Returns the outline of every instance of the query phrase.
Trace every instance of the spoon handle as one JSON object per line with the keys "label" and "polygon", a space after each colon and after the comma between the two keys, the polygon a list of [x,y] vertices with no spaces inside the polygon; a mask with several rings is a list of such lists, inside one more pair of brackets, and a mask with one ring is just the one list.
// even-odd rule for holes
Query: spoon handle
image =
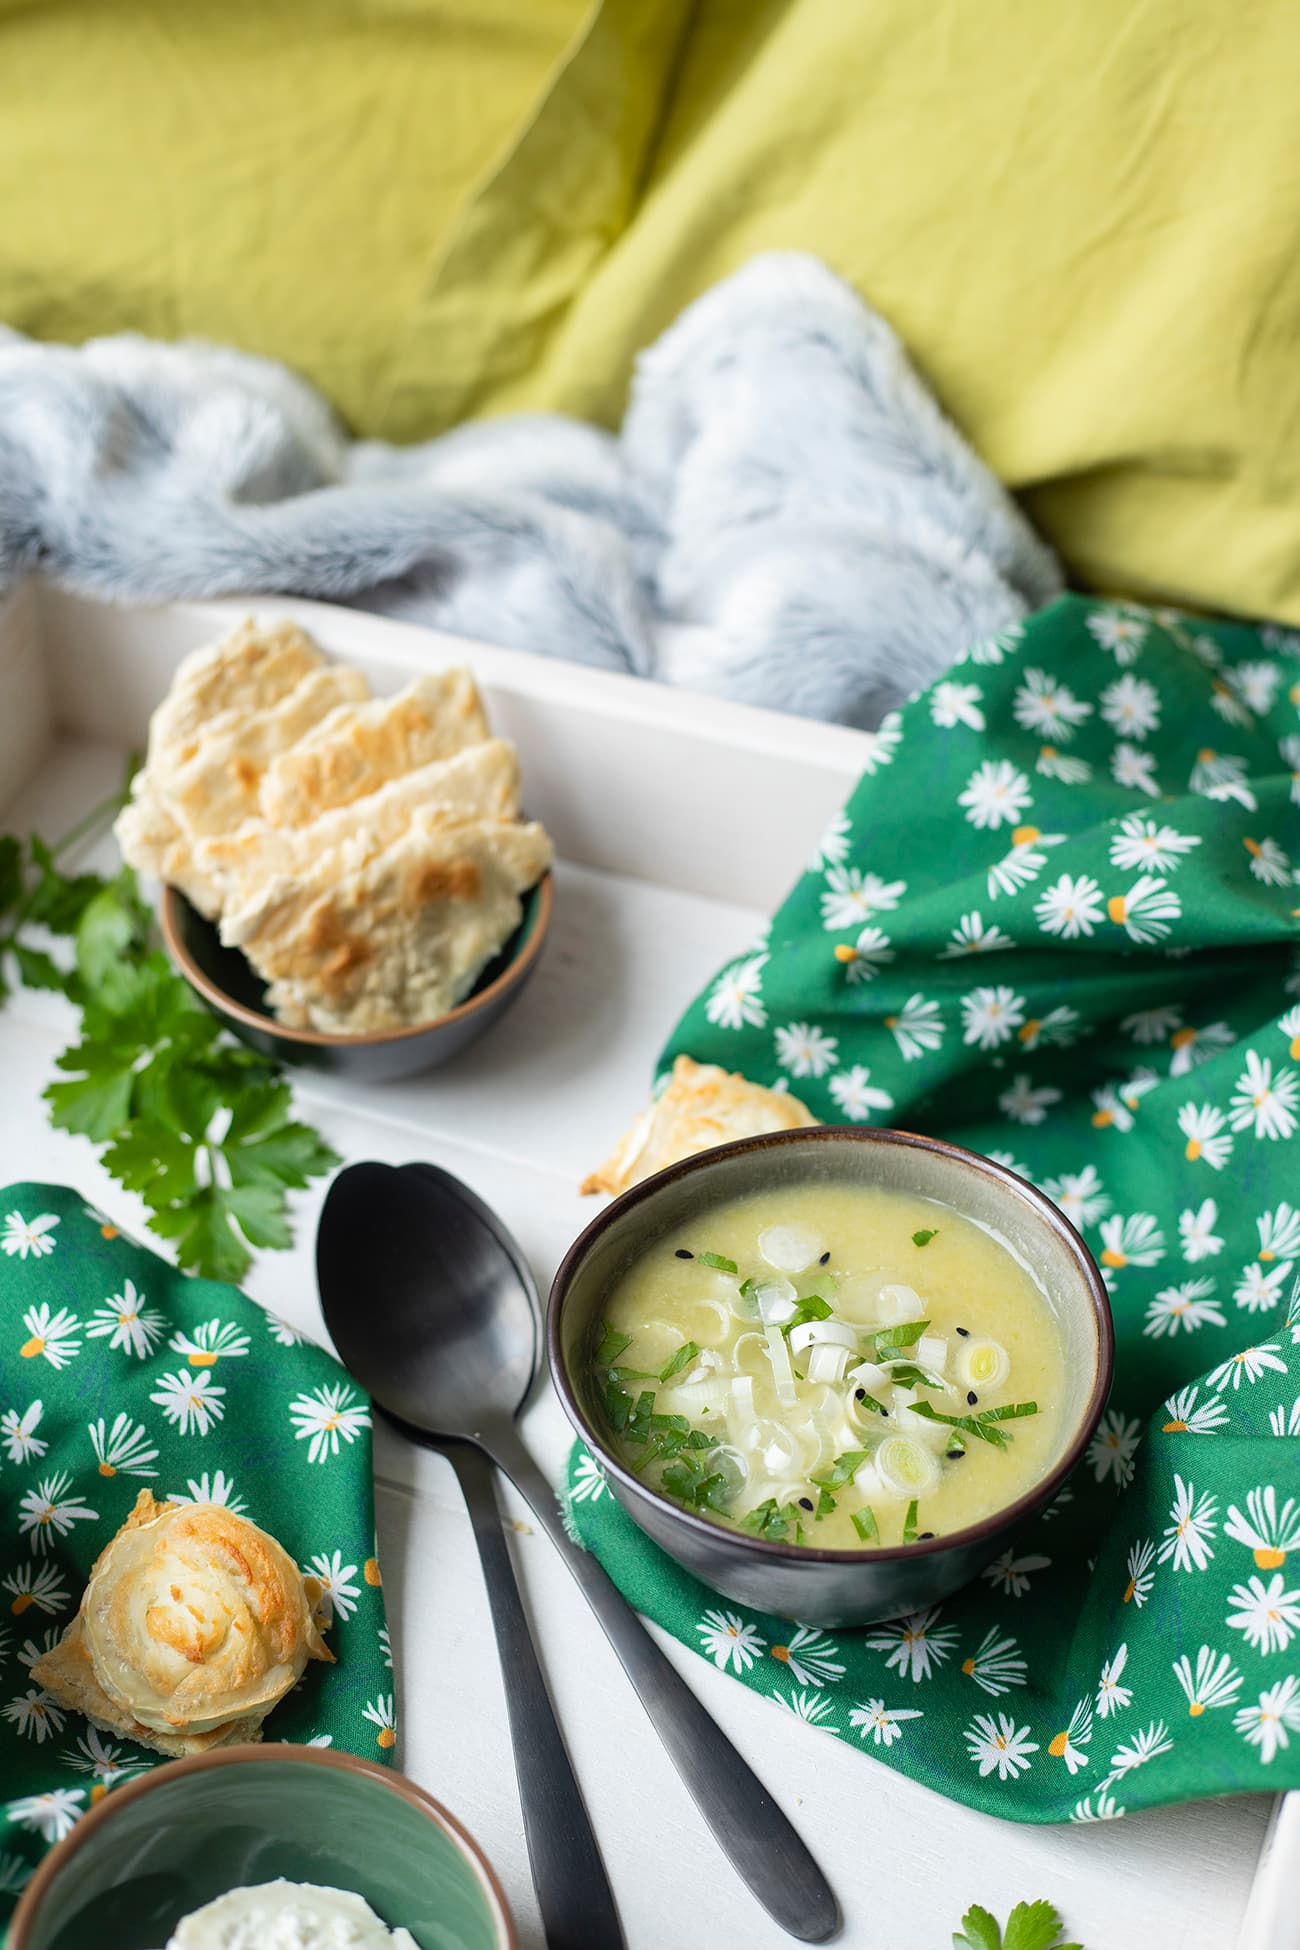
{"label": "spoon handle", "polygon": [[481,1449],[466,1443],[437,1443],[456,1471],[470,1518],[490,1604],[504,1685],[527,1844],[548,1950],[625,1950],[625,1941],[608,1879],[543,1678],[503,1531],[503,1519],[496,1501],[491,1463]]}
{"label": "spoon handle", "polygon": [[498,1425],[491,1430],[489,1447],[495,1461],[520,1491],[560,1552],[598,1618],[663,1743],[723,1851],[746,1884],[781,1927],[800,1940],[820,1944],[835,1934],[842,1922],[836,1897],[810,1852],[772,1797],[667,1659],[594,1556],[573,1544],[563,1527],[555,1492],[512,1430]]}

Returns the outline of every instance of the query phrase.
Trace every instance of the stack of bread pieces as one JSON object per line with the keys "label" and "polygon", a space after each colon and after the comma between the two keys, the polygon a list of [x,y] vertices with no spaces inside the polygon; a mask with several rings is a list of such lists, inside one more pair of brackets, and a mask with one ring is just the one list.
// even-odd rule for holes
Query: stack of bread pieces
{"label": "stack of bread pieces", "polygon": [[304,1579],[278,1540],[223,1505],[159,1502],[142,1489],[128,1518],[94,1563],[76,1616],[58,1642],[32,1666],[33,1679],[59,1706],[82,1713],[94,1725],[175,1758],[262,1737],[262,1721],[301,1678],[309,1659],[332,1662],[314,1606],[320,1586]]}
{"label": "stack of bread pieces", "polygon": [[552,846],[542,826],[518,819],[519,765],[512,745],[492,737],[473,677],[461,668],[418,678],[394,696],[375,698],[362,672],[329,663],[305,632],[286,620],[261,626],[249,619],[220,642],[187,656],[151,722],[147,756],[115,830],[126,861],[183,892],[267,983],[267,1006],[286,1025],[359,1036],[429,1022],[458,1004],[521,922],[521,897],[551,865]]}

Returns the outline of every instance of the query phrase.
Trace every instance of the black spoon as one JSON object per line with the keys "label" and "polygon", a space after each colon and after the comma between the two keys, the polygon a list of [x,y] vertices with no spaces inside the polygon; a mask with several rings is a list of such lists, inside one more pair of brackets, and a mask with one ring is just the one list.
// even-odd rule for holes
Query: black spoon
{"label": "black spoon", "polygon": [[[777,1923],[802,1941],[826,1942],[841,1924],[838,1904],[820,1869],[785,1815],[656,1645],[594,1557],[574,1545],[565,1532],[554,1492],[522,1444],[515,1423],[536,1372],[540,1308],[531,1274],[518,1247],[490,1209],[458,1179],[434,1166],[361,1163],[345,1168],[330,1185],[317,1236],[317,1270],[324,1316],[340,1358],[387,1416],[416,1441],[471,1446],[491,1458],[528,1501],[588,1599],[701,1813],[734,1867]],[[522,1773],[532,1744],[516,1737],[516,1757]]]}

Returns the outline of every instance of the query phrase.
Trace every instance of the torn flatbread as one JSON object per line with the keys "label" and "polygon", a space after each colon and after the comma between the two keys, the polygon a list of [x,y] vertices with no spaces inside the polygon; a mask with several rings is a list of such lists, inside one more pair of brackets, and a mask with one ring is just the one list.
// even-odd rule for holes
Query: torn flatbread
{"label": "torn flatbread", "polygon": [[468,671],[457,669],[417,679],[394,696],[336,711],[268,767],[261,791],[261,812],[271,826],[305,826],[326,811],[371,794],[394,779],[488,739],[489,729],[477,687]]}
{"label": "torn flatbread", "polygon": [[337,880],[318,866],[304,877],[276,876],[250,906],[227,913],[220,924],[223,943],[239,948],[268,985],[267,1001],[283,1023],[335,1033],[365,1034],[433,1020],[458,1004],[522,919],[521,894],[536,883],[552,862],[552,845],[540,825],[483,820],[449,824],[419,810],[404,833],[362,868]]}

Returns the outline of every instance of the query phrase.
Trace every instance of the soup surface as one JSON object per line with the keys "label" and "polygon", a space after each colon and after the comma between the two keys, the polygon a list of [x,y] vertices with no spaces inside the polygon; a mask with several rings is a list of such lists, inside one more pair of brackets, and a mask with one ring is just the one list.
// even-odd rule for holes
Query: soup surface
{"label": "soup surface", "polygon": [[654,1488],[716,1522],[790,1544],[859,1551],[954,1532],[1013,1502],[1044,1474],[1058,1450],[1064,1355],[1055,1318],[1039,1285],[1003,1243],[946,1205],[888,1189],[821,1184],[788,1187],[720,1205],[656,1244],[612,1285],[594,1358],[616,1452]]}

